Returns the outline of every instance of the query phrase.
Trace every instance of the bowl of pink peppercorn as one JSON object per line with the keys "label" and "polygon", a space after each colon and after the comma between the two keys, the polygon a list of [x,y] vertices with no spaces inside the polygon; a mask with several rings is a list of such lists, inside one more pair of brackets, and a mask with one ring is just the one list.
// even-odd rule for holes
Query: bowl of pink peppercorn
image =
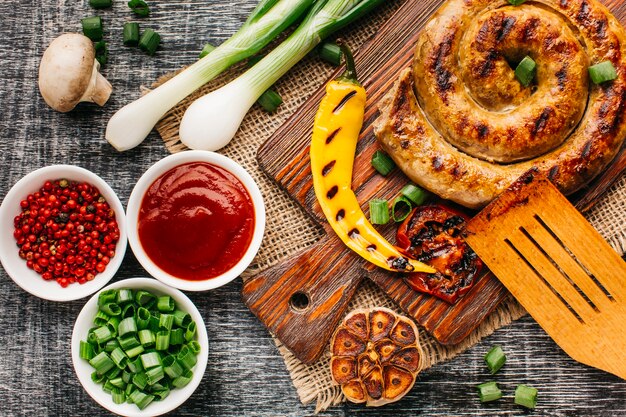
{"label": "bowl of pink peppercorn", "polygon": [[118,197],[111,187],[97,175],[83,168],[70,165],[53,165],[33,171],[17,182],[5,196],[0,207],[0,262],[13,281],[24,290],[38,297],[54,301],[68,301],[83,298],[97,291],[109,282],[121,264],[127,244],[124,209]]}

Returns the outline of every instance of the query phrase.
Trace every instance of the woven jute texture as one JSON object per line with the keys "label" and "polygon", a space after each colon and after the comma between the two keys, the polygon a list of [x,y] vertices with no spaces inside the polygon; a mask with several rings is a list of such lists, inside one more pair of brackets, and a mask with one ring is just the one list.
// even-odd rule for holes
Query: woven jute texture
{"label": "woven jute texture", "polygon": [[[264,241],[254,262],[241,277],[245,279],[311,245],[322,236],[322,229],[311,221],[309,216],[261,171],[256,161],[256,150],[318,88],[325,83],[334,69],[314,57],[307,57],[280,80],[275,87],[285,101],[276,113],[268,116],[257,105],[250,111],[233,141],[220,151],[241,164],[253,177],[258,184],[265,200],[267,212],[267,221]],[[316,402],[316,411],[320,411],[346,400],[338,386],[333,385],[330,374],[328,349],[316,363],[307,366],[296,359],[279,341],[275,339],[278,348],[284,359],[302,403]],[[426,353],[425,368],[454,357],[497,329],[521,317],[525,312],[514,299],[504,301],[464,342],[452,347],[444,347],[421,330],[421,342]],[[590,221],[619,253],[624,253],[626,246],[626,178],[622,177],[587,216]],[[169,112],[158,125],[157,129],[169,151],[175,153],[185,149],[178,139],[179,123],[187,107],[197,98],[213,90],[239,75],[245,68],[239,64],[222,76],[206,85]],[[377,12],[345,30],[340,34],[354,50],[359,48],[400,5],[399,1],[389,3]],[[378,306],[384,306],[400,312],[397,306],[371,282],[365,282],[358,290],[348,310]],[[176,74],[167,74],[155,83],[154,88]]]}

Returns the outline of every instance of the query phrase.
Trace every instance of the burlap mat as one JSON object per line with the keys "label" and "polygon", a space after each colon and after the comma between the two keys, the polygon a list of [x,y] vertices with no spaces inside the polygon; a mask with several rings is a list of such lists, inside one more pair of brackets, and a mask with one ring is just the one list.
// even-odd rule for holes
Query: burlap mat
{"label": "burlap mat", "polygon": [[[244,279],[311,245],[322,236],[322,231],[299,206],[274,184],[270,178],[260,171],[256,161],[256,150],[318,88],[325,82],[334,69],[314,57],[307,57],[280,80],[275,87],[285,101],[276,114],[268,115],[256,105],[247,116],[238,133],[230,145],[220,151],[241,164],[253,177],[259,185],[266,203],[267,215],[266,231],[263,244],[254,262],[243,275]],[[316,411],[320,411],[346,400],[338,387],[332,384],[329,368],[329,350],[315,364],[305,365],[298,361],[279,341],[275,339],[278,348],[284,359],[302,403],[317,402]],[[453,347],[444,347],[422,331],[421,338],[426,354],[426,367],[450,359],[499,328],[508,324],[522,316],[526,312],[512,299],[506,301],[493,313],[462,343]],[[620,254],[626,249],[626,178],[623,177],[587,216],[591,222]],[[167,149],[173,153],[186,149],[178,139],[179,122],[186,108],[196,98],[224,84],[242,72],[243,66],[239,65],[207,85],[169,112],[157,126],[157,130],[165,142]],[[397,0],[388,4],[376,13],[343,31],[341,35],[355,49],[362,45],[399,6],[401,2]],[[399,311],[397,306],[371,282],[366,282],[360,287],[349,308],[383,306]],[[170,78],[175,74],[167,74],[155,83],[154,87]]]}

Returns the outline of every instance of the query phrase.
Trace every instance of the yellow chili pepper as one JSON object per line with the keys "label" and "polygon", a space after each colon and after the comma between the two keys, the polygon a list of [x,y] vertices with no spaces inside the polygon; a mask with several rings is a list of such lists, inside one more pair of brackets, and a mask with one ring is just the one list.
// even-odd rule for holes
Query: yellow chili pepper
{"label": "yellow chili pepper", "polygon": [[374,229],[360,208],[358,201],[351,187],[354,159],[358,138],[363,122],[366,99],[365,90],[357,80],[352,56],[348,48],[342,45],[342,51],[346,61],[346,72],[340,77],[327,84],[325,96],[322,100],[315,118],[310,153],[313,182],[316,196],[326,218],[333,229],[347,246],[366,260],[384,269],[400,272],[418,272],[435,273],[434,269],[420,262],[407,258]]}

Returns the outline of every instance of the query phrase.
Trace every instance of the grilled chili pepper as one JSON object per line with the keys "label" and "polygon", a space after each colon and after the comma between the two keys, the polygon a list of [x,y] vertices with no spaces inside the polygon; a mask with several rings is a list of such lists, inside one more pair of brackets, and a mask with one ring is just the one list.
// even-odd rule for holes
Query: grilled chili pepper
{"label": "grilled chili pepper", "polygon": [[363,121],[366,98],[365,90],[357,80],[353,57],[346,45],[341,45],[346,62],[346,70],[343,75],[326,85],[326,94],[321,103],[315,118],[310,153],[312,174],[315,193],[324,214],[332,228],[347,246],[368,261],[378,266],[391,271],[406,272],[420,271],[427,272],[435,272],[432,268],[414,260],[409,259],[377,232],[369,222],[362,211],[351,186],[354,158],[359,134]]}
{"label": "grilled chili pepper", "polygon": [[466,215],[451,208],[441,205],[427,205],[418,207],[411,213],[399,228],[397,234],[397,242],[407,255],[431,266],[436,269],[436,273],[416,273],[405,277],[405,282],[412,288],[417,291],[431,294],[449,303],[455,303],[457,299],[469,290],[482,269],[483,263],[463,239],[463,230],[468,219]]}

